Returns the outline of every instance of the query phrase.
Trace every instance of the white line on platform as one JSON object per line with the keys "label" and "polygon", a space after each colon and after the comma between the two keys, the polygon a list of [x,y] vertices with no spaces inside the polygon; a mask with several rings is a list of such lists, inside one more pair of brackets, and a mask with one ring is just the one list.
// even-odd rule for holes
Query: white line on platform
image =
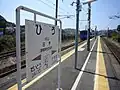
{"label": "white line on platform", "polygon": [[[85,68],[90,57],[91,53],[90,51],[89,53],[82,68],[80,72],[79,73],[79,74],[76,79],[71,89],[72,90],[76,90],[78,84],[80,80],[84,70],[85,70]],[[92,51],[95,45],[96,41],[96,39],[91,49],[91,51]]]}
{"label": "white line on platform", "polygon": [[86,48],[82,48],[78,49],[78,51],[84,51],[85,49]]}

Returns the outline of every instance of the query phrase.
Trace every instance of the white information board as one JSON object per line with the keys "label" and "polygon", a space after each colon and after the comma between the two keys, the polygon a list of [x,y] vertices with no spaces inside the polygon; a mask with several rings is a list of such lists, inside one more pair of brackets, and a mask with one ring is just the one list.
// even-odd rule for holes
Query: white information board
{"label": "white information board", "polygon": [[38,22],[34,23],[36,22],[29,20],[25,20],[25,39],[26,55],[26,65],[27,81],[33,80],[35,78],[42,73],[47,69],[51,67],[54,64],[58,62],[57,57],[58,59],[58,45],[59,28],[60,27],[44,23]]}

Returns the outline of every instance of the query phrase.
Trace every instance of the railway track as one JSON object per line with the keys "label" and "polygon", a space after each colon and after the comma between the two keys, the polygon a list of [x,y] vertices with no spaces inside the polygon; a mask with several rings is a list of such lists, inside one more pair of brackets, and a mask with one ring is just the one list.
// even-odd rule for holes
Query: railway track
{"label": "railway track", "polygon": [[[10,74],[17,71],[16,64],[13,64],[13,65],[5,67],[6,68],[0,69],[0,78],[1,78],[8,75],[9,74]],[[16,51],[11,51],[9,52],[8,52],[0,54],[0,58],[7,58],[11,56],[15,57],[16,55]],[[61,48],[61,52],[62,51],[71,47],[74,46],[74,43],[72,43],[66,46],[64,46]],[[26,66],[26,62],[27,61],[23,60],[21,62],[21,68],[25,68]],[[21,49],[22,53],[22,55],[25,55],[25,48]],[[79,41],[79,43],[80,43],[80,42]]]}
{"label": "railway track", "polygon": [[114,56],[118,62],[120,66],[120,48],[112,42],[111,42],[107,39],[106,38],[102,38],[104,42],[105,42],[107,46]]}
{"label": "railway track", "polygon": [[[16,55],[16,50],[11,50],[13,51],[3,52],[5,53],[0,53],[0,59],[4,58],[5,59],[9,57],[10,56],[15,57]],[[25,48],[23,48],[21,50],[23,56],[25,53]]]}
{"label": "railway track", "polygon": [[[0,53],[0,59],[4,59],[3,58],[5,59],[11,56],[14,57],[16,56],[16,50],[11,50],[13,51],[3,52],[5,53]],[[63,47],[62,46],[61,50],[64,50],[74,45],[74,43],[71,44]],[[25,55],[25,48],[22,48],[21,50],[21,54],[24,55]]]}
{"label": "railway track", "polygon": [[[15,57],[16,55],[16,50],[13,50],[11,51],[0,53],[0,59],[4,59],[3,58],[5,59],[9,57],[10,56]],[[74,43],[71,44],[63,47],[62,46],[61,50],[64,50],[74,45]],[[25,53],[25,48],[22,48],[21,51],[21,55],[24,55]]]}

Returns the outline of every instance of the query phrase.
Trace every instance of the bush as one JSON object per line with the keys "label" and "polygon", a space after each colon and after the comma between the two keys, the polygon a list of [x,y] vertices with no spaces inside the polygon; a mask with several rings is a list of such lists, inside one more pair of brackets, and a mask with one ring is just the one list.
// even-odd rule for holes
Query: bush
{"label": "bush", "polygon": [[117,26],[117,31],[120,31],[120,25]]}
{"label": "bush", "polygon": [[112,38],[113,40],[117,40],[117,33],[115,32],[112,33]]}
{"label": "bush", "polygon": [[15,37],[14,37],[11,35],[5,35],[1,37],[0,38],[0,52],[7,51],[11,50],[11,49],[15,48]]}

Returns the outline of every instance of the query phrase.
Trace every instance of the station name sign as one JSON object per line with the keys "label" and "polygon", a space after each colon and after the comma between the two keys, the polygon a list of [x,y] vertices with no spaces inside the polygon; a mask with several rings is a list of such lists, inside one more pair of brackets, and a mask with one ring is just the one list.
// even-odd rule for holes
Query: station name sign
{"label": "station name sign", "polygon": [[25,20],[25,39],[26,55],[26,63],[27,81],[33,80],[35,78],[44,72],[49,68],[54,65],[54,64],[58,62],[58,45],[59,28],[58,26],[53,25],[40,22],[36,22],[29,20]]}

